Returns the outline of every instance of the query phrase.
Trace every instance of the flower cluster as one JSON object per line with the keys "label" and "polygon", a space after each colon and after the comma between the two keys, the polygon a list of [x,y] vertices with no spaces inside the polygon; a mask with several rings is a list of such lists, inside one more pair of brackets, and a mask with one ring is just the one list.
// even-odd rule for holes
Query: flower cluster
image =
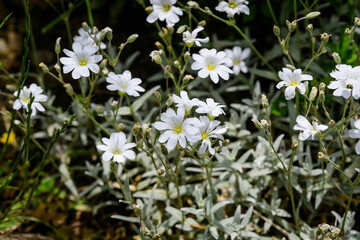
{"label": "flower cluster", "polygon": [[329,89],[334,89],[333,95],[336,96],[341,96],[347,99],[351,96],[355,99],[358,99],[360,96],[360,66],[354,67],[354,68],[349,65],[341,64],[340,64],[336,66],[336,70],[331,72],[330,75],[332,77],[336,80],[331,82],[328,86]]}
{"label": "flower cluster", "polygon": [[[194,143],[202,142],[199,151],[202,155],[209,149],[210,154],[214,155],[216,151],[212,147],[211,139],[218,139],[222,140],[224,139],[222,135],[226,132],[226,128],[219,126],[221,123],[213,118],[225,112],[221,109],[225,105],[220,105],[212,99],[207,98],[206,103],[195,98],[190,100],[186,91],[181,91],[180,96],[174,95],[173,97],[176,103],[177,111],[170,108],[166,112],[161,114],[160,119],[161,120],[154,123],[155,128],[160,131],[164,131],[159,138],[160,143],[166,143],[166,148],[170,151],[174,149],[178,143],[183,148],[187,148],[187,142]],[[208,114],[208,116],[201,116],[198,118],[194,117],[190,118],[185,117],[190,114],[191,108],[196,106],[198,107],[195,111],[198,113]]]}

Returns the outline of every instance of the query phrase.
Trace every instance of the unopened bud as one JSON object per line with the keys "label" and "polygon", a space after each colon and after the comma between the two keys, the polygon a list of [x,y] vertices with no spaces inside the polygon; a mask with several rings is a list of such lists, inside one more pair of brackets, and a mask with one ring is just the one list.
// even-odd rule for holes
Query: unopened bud
{"label": "unopened bud", "polygon": [[341,64],[341,59],[338,53],[334,52],[332,55],[334,60],[336,63],[337,64]]}
{"label": "unopened bud", "polygon": [[205,12],[209,14],[212,14],[212,12],[209,7],[205,7]]}
{"label": "unopened bud", "polygon": [[230,142],[230,140],[229,139],[225,139],[222,143],[222,146],[227,146]]}
{"label": "unopened bud", "polygon": [[308,24],[306,28],[307,31],[312,31],[313,29],[313,25],[312,24]]}
{"label": "unopened bud", "polygon": [[260,121],[260,127],[263,129],[268,128],[270,125],[267,120],[263,119]]}
{"label": "unopened bud", "polygon": [[67,83],[62,86],[66,89],[66,91],[69,96],[73,96],[74,92],[72,86],[69,84]]}
{"label": "unopened bud", "polygon": [[132,43],[140,36],[137,34],[132,34],[132,35],[128,37],[127,41],[128,43]]}
{"label": "unopened bud", "polygon": [[140,205],[135,205],[135,211],[138,215],[142,215],[141,214],[142,209]]}
{"label": "unopened bud", "polygon": [[149,13],[153,12],[153,8],[150,6],[148,7],[146,7],[145,10],[148,14]]}
{"label": "unopened bud", "polygon": [[97,106],[96,111],[99,115],[104,113],[104,108],[101,106]]}
{"label": "unopened bud", "polygon": [[6,87],[7,90],[11,92],[15,92],[17,89],[14,85],[10,84],[7,84]]}
{"label": "unopened bud", "polygon": [[114,99],[111,103],[111,107],[114,108],[116,108],[119,102],[115,100]]}
{"label": "unopened bud", "polygon": [[107,67],[108,59],[104,58],[106,59],[104,59],[100,62],[99,66],[101,70],[106,68]]}
{"label": "unopened bud", "polygon": [[296,148],[298,147],[298,141],[294,141],[291,146],[291,148],[293,151],[297,149]]}
{"label": "unopened bud", "polygon": [[57,39],[55,45],[55,52],[57,55],[60,54],[61,48],[60,43],[61,37],[60,37],[58,38]]}
{"label": "unopened bud", "polygon": [[329,122],[329,126],[334,126],[336,123],[332,118]]}
{"label": "unopened bud", "polygon": [[173,63],[175,67],[180,69],[181,67],[180,63],[177,59],[176,61],[173,62],[175,63]]}
{"label": "unopened bud", "polygon": [[187,3],[190,8],[199,8],[199,4],[197,2],[193,1],[188,1]]}
{"label": "unopened bud", "polygon": [[183,33],[186,29],[186,25],[184,25],[180,26],[177,30],[176,33],[179,34]]}
{"label": "unopened bud", "polygon": [[190,75],[185,75],[183,79],[183,84],[187,84],[189,82],[194,79],[194,77]]}
{"label": "unopened bud", "polygon": [[174,75],[170,72],[172,71],[170,66],[168,65],[166,65],[164,71],[164,76],[166,79],[171,78],[169,79],[174,79]]}
{"label": "unopened bud", "polygon": [[167,26],[168,32],[171,36],[174,32],[174,28],[170,26]]}
{"label": "unopened bud", "polygon": [[159,220],[157,216],[154,216],[152,219],[153,225],[156,226],[159,224]]}
{"label": "unopened bud", "polygon": [[166,104],[169,108],[174,102],[174,100],[172,96],[170,95],[167,100],[166,103]]}
{"label": "unopened bud", "polygon": [[320,35],[321,37],[321,42],[323,46],[324,44],[324,46],[328,43],[329,39],[330,36],[332,36],[326,33],[324,33]]}
{"label": "unopened bud", "polygon": [[185,52],[184,57],[184,61],[187,62],[189,61],[191,54],[190,56],[190,52],[186,51],[188,52]]}
{"label": "unopened bud", "polygon": [[320,90],[319,93],[318,100],[321,102],[325,101],[325,94],[324,90]]}
{"label": "unopened bud", "polygon": [[150,57],[153,59],[151,60],[156,62],[154,63],[161,64],[162,64],[162,60],[161,55],[163,51],[161,50],[155,50],[150,53]]}
{"label": "unopened bud", "polygon": [[311,19],[315,18],[321,14],[319,11],[314,11],[316,12],[311,12],[306,15],[305,18],[310,19]]}
{"label": "unopened bud", "polygon": [[294,66],[290,64],[286,64],[285,67],[293,71],[297,70],[296,69]]}
{"label": "unopened bud", "polygon": [[260,123],[257,119],[253,118],[250,120],[254,123],[255,127],[259,129],[260,131],[262,128]]}
{"label": "unopened bud", "polygon": [[317,87],[313,86],[310,93],[309,99],[311,102],[315,100],[317,96],[318,91]]}
{"label": "unopened bud", "polygon": [[206,26],[206,22],[207,21],[203,20],[199,22],[198,21],[198,26],[205,27]]}
{"label": "unopened bud", "polygon": [[98,33],[98,29],[95,25],[92,29],[92,34],[96,34],[95,35]]}
{"label": "unopened bud", "polygon": [[318,158],[320,159],[324,159],[325,158],[325,154],[322,152],[318,152]]}
{"label": "unopened bud", "polygon": [[42,70],[44,73],[48,73],[49,71],[48,67],[42,62],[39,64],[39,66]]}
{"label": "unopened bud", "polygon": [[266,110],[268,108],[269,104],[268,100],[265,94],[262,94],[261,97],[262,105]]}
{"label": "unopened bud", "polygon": [[161,94],[157,91],[156,91],[153,93],[158,102],[161,102]]}
{"label": "unopened bud", "polygon": [[88,24],[85,22],[83,22],[82,25],[82,27],[85,32],[89,32],[90,28]]}
{"label": "unopened bud", "polygon": [[155,44],[155,46],[157,46],[159,50],[164,51],[165,49],[163,45],[163,44],[158,41],[156,41]]}
{"label": "unopened bud", "polygon": [[280,36],[280,28],[278,26],[274,25],[273,27],[273,31],[275,36],[278,37]]}
{"label": "unopened bud", "polygon": [[59,64],[57,62],[54,66],[55,70],[59,73],[61,73],[61,68]]}
{"label": "unopened bud", "polygon": [[139,136],[142,132],[141,126],[140,123],[138,123],[138,122],[134,124],[133,129],[133,134],[135,137],[139,137]]}
{"label": "unopened bud", "polygon": [[123,132],[122,131],[124,127],[124,124],[123,123],[119,123],[117,127],[117,131],[119,132]]}

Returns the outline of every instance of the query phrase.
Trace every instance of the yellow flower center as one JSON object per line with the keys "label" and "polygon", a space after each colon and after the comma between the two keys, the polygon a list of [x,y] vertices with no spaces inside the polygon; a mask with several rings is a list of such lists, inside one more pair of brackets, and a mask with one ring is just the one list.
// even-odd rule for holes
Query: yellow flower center
{"label": "yellow flower center", "polygon": [[182,125],[176,125],[173,130],[176,134],[180,134],[183,130]]}
{"label": "yellow flower center", "polygon": [[117,149],[113,151],[113,155],[120,155],[122,153],[121,150]]}
{"label": "yellow flower center", "polygon": [[231,8],[234,9],[237,7],[237,4],[235,3],[236,2],[230,1],[228,5],[230,9]]}
{"label": "yellow flower center", "polygon": [[24,98],[21,100],[25,103],[29,103],[30,101],[30,97],[26,98]]}
{"label": "yellow flower center", "polygon": [[163,7],[164,12],[167,12],[171,9],[172,5],[168,4],[164,4]]}
{"label": "yellow flower center", "polygon": [[290,84],[290,86],[294,86],[298,85],[299,82],[295,80],[293,80]]}
{"label": "yellow flower center", "polygon": [[88,65],[87,64],[87,59],[85,58],[81,58],[79,61],[79,65],[82,66]]}
{"label": "yellow flower center", "polygon": [[242,62],[240,60],[236,59],[235,59],[233,63],[235,64],[233,65],[238,65]]}
{"label": "yellow flower center", "polygon": [[345,87],[348,89],[353,89],[353,85],[351,84],[349,84]]}
{"label": "yellow flower center", "polygon": [[208,66],[208,70],[210,70],[210,71],[215,69],[215,65],[213,64],[208,64],[207,68]]}
{"label": "yellow flower center", "polygon": [[202,139],[208,139],[209,137],[208,133],[206,132],[202,132],[201,135]]}

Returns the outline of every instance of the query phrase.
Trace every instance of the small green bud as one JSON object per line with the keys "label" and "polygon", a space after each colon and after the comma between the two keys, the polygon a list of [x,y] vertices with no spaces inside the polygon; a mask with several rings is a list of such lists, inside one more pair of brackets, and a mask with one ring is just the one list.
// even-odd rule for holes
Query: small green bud
{"label": "small green bud", "polygon": [[39,64],[39,66],[42,70],[44,73],[48,73],[49,71],[48,67],[42,62]]}
{"label": "small green bud", "polygon": [[164,146],[166,145],[161,145],[161,153],[165,156],[169,155],[168,154],[168,151],[166,147]]}
{"label": "small green bud", "polygon": [[205,27],[206,26],[206,22],[207,21],[203,20],[199,22],[198,21],[198,26]]}
{"label": "small green bud", "polygon": [[104,58],[106,59],[104,59],[100,62],[99,66],[101,70],[105,69],[107,67],[108,59]]}
{"label": "small green bud", "polygon": [[7,84],[6,87],[7,90],[11,92],[15,92],[17,89],[14,85],[10,84]]}
{"label": "small green bud", "polygon": [[140,205],[136,205],[135,207],[135,211],[138,215],[142,215],[141,214],[142,209]]}
{"label": "small green bud", "polygon": [[280,36],[280,28],[278,26],[274,25],[273,27],[273,31],[275,36],[278,37]]}
{"label": "small green bud", "polygon": [[88,24],[85,22],[83,22],[82,25],[82,27],[85,32],[89,32],[90,28]]}
{"label": "small green bud", "polygon": [[153,8],[150,6],[149,6],[145,8],[145,10],[148,14],[149,13],[153,12]]}
{"label": "small green bud", "polygon": [[262,94],[261,97],[262,105],[266,110],[268,108],[269,104],[269,102],[265,94]]}
{"label": "small green bud", "polygon": [[187,84],[189,82],[194,79],[194,77],[190,75],[185,75],[183,79],[183,84]]}
{"label": "small green bud", "polygon": [[209,14],[212,14],[212,12],[209,7],[205,7],[205,12]]}
{"label": "small green bud", "polygon": [[174,79],[174,76],[171,72],[172,70],[170,66],[168,65],[166,65],[164,71],[165,69],[164,74],[164,75],[166,79],[171,78],[169,79]]}
{"label": "small green bud", "polygon": [[54,66],[55,70],[60,74],[61,72],[61,68],[59,64],[57,62]]}
{"label": "small green bud", "polygon": [[96,34],[95,35],[99,32],[97,27],[95,25],[92,29],[92,34]]}
{"label": "small green bud", "polygon": [[183,33],[186,29],[187,26],[185,25],[180,26],[177,30],[176,33],[179,34]]}
{"label": "small green bud", "polygon": [[334,52],[332,55],[334,60],[336,63],[337,64],[341,64],[341,59],[338,53]]}
{"label": "small green bud", "polygon": [[157,216],[154,216],[152,219],[153,225],[156,226],[159,224],[159,220]]}
{"label": "small green bud", "polygon": [[331,126],[331,127],[335,125],[336,123],[332,118],[329,122],[329,126]]}
{"label": "small green bud", "polygon": [[296,148],[298,147],[298,141],[294,141],[291,146],[291,148],[293,151],[297,149]]}
{"label": "small green bud", "polygon": [[55,52],[57,55],[60,54],[61,48],[60,43],[61,37],[60,37],[58,38],[57,39],[55,45]]}
{"label": "small green bud", "polygon": [[161,50],[164,51],[165,49],[163,45],[163,44],[158,41],[156,41],[155,43],[155,47],[156,45],[160,51]]}
{"label": "small green bud", "polygon": [[162,169],[158,169],[157,172],[157,174],[161,175],[165,173],[166,172]]}
{"label": "small green bud", "polygon": [[170,26],[167,26],[168,32],[171,36],[174,32],[174,28]]}
{"label": "small green bud", "polygon": [[190,8],[199,8],[199,4],[197,2],[193,1],[188,1],[187,4]]}
{"label": "small green bud", "polygon": [[128,37],[127,41],[128,43],[132,43],[140,36],[137,34],[132,34],[132,35]]}
{"label": "small green bud", "polygon": [[172,95],[169,95],[167,100],[166,103],[167,107],[169,107],[174,103],[174,99],[173,99]]}
{"label": "small green bud", "polygon": [[223,146],[227,146],[230,142],[230,140],[229,139],[225,139],[222,144]]}
{"label": "small green bud", "polygon": [[162,64],[162,60],[161,56],[163,52],[162,50],[155,50],[150,53],[150,57],[153,59],[151,60],[156,62],[154,63],[161,64]]}
{"label": "small green bud", "polygon": [[259,129],[260,131],[262,128],[260,123],[257,119],[253,118],[250,120],[254,123],[255,127]]}
{"label": "small green bud", "polygon": [[285,67],[294,71],[297,69],[292,65],[290,64],[286,64]]}
{"label": "small green bud", "polygon": [[190,54],[191,53],[187,51],[186,53],[185,51],[184,57],[184,61],[187,62],[189,61],[191,56]]}
{"label": "small green bud", "polygon": [[103,114],[104,112],[104,108],[101,106],[97,106],[96,111],[99,115]]}
{"label": "small green bud", "polygon": [[181,69],[181,65],[179,61],[177,60],[175,61],[173,62],[175,63],[173,63],[176,68]]}
{"label": "small green bud", "polygon": [[69,96],[73,96],[74,92],[72,86],[68,83],[64,84],[63,87],[64,87],[66,91]]}
{"label": "small green bud", "polygon": [[117,127],[117,131],[119,132],[123,131],[124,125],[123,123],[119,123]]}
{"label": "small green bud", "polygon": [[139,124],[138,122],[134,124],[133,129],[133,135],[136,137],[140,137],[141,139],[142,129],[140,123]]}
{"label": "small green bud", "polygon": [[320,91],[324,91],[326,88],[326,84],[324,83],[320,83],[319,88]]}
{"label": "small green bud", "polygon": [[309,99],[311,102],[315,100],[317,96],[318,91],[317,87],[313,86],[311,91],[310,94]]}
{"label": "small green bud", "polygon": [[321,14],[319,11],[314,11],[316,12],[311,12],[306,15],[305,18],[310,19],[311,19],[315,18]]}
{"label": "small green bud", "polygon": [[160,93],[157,91],[156,91],[153,93],[155,97],[159,103],[161,102],[161,98],[162,98]]}
{"label": "small green bud", "polygon": [[325,158],[325,154],[322,152],[318,152],[318,158],[320,159],[324,159]]}

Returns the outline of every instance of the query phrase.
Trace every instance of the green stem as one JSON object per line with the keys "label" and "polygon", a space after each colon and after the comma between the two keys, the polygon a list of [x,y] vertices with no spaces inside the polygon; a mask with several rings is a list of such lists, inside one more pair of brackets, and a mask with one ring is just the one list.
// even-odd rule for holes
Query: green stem
{"label": "green stem", "polygon": [[87,10],[89,21],[90,26],[91,28],[94,27],[94,23],[91,9],[90,0],[85,0],[86,4]]}
{"label": "green stem", "polygon": [[268,7],[269,11],[274,22],[277,26],[279,25],[273,10],[270,0],[266,0]]}
{"label": "green stem", "polygon": [[349,211],[352,200],[354,189],[355,185],[350,182],[351,187],[350,194],[348,200],[348,201],[344,215],[342,223],[341,228],[340,234],[342,235],[344,234],[344,230],[347,216],[348,212]]}

